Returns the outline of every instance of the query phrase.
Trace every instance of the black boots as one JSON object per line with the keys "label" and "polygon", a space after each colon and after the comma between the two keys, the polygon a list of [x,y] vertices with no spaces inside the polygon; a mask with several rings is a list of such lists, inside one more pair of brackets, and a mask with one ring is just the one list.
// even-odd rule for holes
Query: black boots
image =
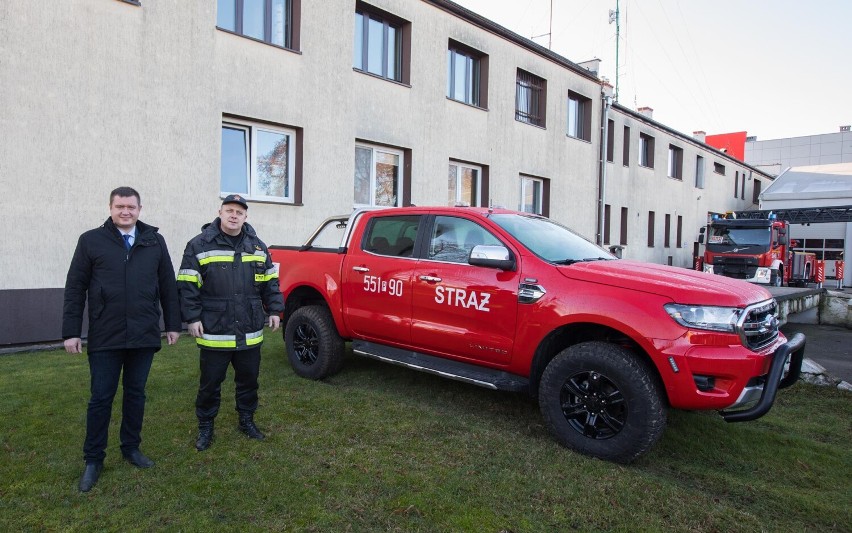
{"label": "black boots", "polygon": [[[198,427],[199,431],[195,446],[198,451],[203,451],[209,448],[212,443],[214,432],[214,419],[199,419]],[[239,430],[251,439],[262,440],[266,437],[257,427],[254,422],[252,413],[239,413]]]}
{"label": "black boots", "polygon": [[253,413],[239,413],[239,430],[252,439],[262,440],[266,437],[256,426],[253,419]]}
{"label": "black boots", "polygon": [[98,481],[101,472],[103,468],[103,463],[87,463],[78,485],[79,491],[85,493],[90,491]]}
{"label": "black boots", "polygon": [[199,434],[195,446],[198,451],[203,451],[209,448],[212,443],[214,430],[214,423],[213,419],[199,419]]}

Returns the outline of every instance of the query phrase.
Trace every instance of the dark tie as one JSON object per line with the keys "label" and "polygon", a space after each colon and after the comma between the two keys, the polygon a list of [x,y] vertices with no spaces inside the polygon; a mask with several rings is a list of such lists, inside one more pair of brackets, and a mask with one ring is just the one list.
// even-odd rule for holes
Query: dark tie
{"label": "dark tie", "polygon": [[126,249],[129,251],[131,247],[130,239],[130,235],[124,234],[123,233],[123,237],[125,242]]}

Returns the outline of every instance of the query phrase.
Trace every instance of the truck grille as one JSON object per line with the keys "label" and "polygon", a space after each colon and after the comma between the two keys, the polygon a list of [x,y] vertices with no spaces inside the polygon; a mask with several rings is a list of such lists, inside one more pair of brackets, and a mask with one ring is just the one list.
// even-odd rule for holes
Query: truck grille
{"label": "truck grille", "polygon": [[740,336],[744,346],[756,350],[765,347],[774,341],[778,336],[778,332],[779,322],[777,318],[777,312],[778,306],[775,300],[774,299],[763,302],[747,307],[738,325]]}
{"label": "truck grille", "polygon": [[748,279],[753,278],[758,267],[758,262],[757,258],[751,257],[722,257],[716,256],[713,261],[714,273],[728,277],[740,279]]}

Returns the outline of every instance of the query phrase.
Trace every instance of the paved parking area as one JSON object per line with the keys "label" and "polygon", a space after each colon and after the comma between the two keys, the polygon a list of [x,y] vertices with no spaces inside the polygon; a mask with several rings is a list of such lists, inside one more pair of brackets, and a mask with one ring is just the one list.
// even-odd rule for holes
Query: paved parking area
{"label": "paved parking area", "polygon": [[788,337],[797,332],[805,334],[806,338],[805,357],[814,361],[824,367],[833,377],[852,383],[852,330],[836,326],[788,323],[781,328],[782,332]]}

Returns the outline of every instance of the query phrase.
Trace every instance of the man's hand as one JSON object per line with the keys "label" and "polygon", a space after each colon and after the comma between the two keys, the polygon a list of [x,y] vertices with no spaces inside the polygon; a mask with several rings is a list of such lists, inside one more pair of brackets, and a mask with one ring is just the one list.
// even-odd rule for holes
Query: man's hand
{"label": "man's hand", "polygon": [[273,332],[280,328],[280,317],[276,314],[269,316],[268,325],[270,327],[271,327]]}
{"label": "man's hand", "polygon": [[197,338],[203,336],[203,327],[201,321],[196,321],[188,324],[187,329],[189,334],[193,337]]}
{"label": "man's hand", "polygon": [[167,332],[166,334],[168,345],[172,345],[176,344],[177,340],[179,339],[180,333],[181,332]]}
{"label": "man's hand", "polygon": [[77,353],[82,353],[82,347],[81,338],[69,338],[64,341],[64,345],[66,352],[74,354]]}

